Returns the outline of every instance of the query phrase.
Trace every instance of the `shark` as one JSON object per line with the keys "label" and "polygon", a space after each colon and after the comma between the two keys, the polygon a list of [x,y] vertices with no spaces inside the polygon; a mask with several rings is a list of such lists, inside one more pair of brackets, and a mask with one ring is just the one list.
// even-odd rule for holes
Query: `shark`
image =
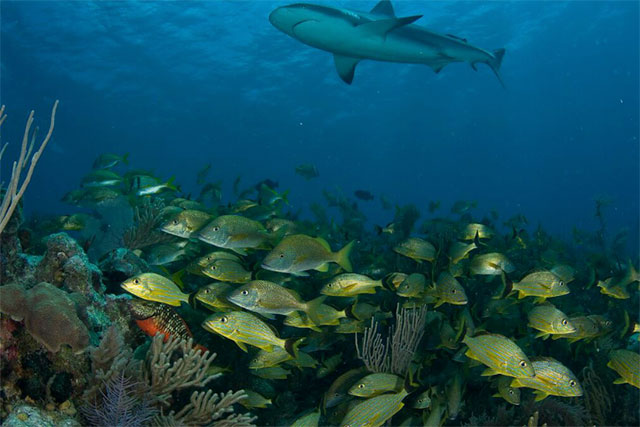
{"label": "shark", "polygon": [[332,53],[338,75],[347,84],[352,84],[357,64],[364,59],[398,63],[425,64],[438,73],[449,63],[458,62],[468,62],[475,71],[478,63],[487,64],[494,72],[500,83],[504,86],[500,73],[500,68],[505,52],[504,48],[489,51],[469,44],[466,39],[449,34],[439,34],[424,27],[413,24],[423,15],[397,17],[390,0],[380,0],[370,12],[364,12],[315,4],[299,3],[276,8],[269,14],[269,20],[273,26],[295,39],[309,46]]}

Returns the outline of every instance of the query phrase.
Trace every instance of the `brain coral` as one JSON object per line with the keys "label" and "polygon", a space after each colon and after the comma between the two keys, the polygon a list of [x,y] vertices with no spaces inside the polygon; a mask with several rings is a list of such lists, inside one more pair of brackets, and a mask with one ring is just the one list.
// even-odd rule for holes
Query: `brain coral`
{"label": "brain coral", "polygon": [[16,319],[24,319],[26,329],[34,338],[52,352],[57,352],[62,344],[70,345],[74,352],[84,351],[89,343],[89,335],[87,329],[77,316],[75,305],[66,292],[46,282],[42,282],[27,291],[16,285],[8,285],[0,287],[0,311]]}

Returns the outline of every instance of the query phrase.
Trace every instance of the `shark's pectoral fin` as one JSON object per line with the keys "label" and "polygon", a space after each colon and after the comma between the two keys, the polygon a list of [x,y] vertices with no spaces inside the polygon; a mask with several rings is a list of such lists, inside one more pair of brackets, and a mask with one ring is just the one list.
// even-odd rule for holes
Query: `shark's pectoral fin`
{"label": "shark's pectoral fin", "polygon": [[442,65],[432,66],[431,66],[433,70],[436,74],[440,72],[444,67],[445,66],[443,63]]}
{"label": "shark's pectoral fin", "polygon": [[384,38],[389,32],[395,29],[412,23],[422,17],[422,15],[417,15],[408,17],[398,18],[382,19],[368,22],[358,25],[358,28],[368,35],[379,36]]}
{"label": "shark's pectoral fin", "polygon": [[342,80],[348,84],[352,83],[354,76],[355,68],[358,63],[361,59],[351,57],[334,54],[334,62],[338,73]]}
{"label": "shark's pectoral fin", "polygon": [[390,0],[380,0],[374,7],[370,12],[372,14],[384,15],[395,18],[395,13],[392,5]]}

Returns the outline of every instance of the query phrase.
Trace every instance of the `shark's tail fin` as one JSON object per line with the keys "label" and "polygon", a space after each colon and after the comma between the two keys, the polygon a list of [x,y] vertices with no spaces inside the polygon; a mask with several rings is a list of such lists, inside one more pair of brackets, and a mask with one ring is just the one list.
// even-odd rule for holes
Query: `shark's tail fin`
{"label": "shark's tail fin", "polygon": [[506,87],[499,72],[502,60],[506,51],[504,48],[500,48],[493,51],[494,58],[489,60],[487,63],[491,68],[500,82],[503,87]]}

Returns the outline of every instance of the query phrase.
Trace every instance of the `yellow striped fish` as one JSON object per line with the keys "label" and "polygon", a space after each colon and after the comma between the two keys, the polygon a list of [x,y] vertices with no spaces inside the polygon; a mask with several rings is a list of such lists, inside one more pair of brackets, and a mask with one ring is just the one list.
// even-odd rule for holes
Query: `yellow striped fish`
{"label": "yellow striped fish", "polygon": [[496,397],[501,397],[509,403],[515,405],[519,405],[521,400],[521,393],[519,388],[511,387],[512,378],[505,376],[500,376],[500,377],[497,383],[498,389],[498,393],[491,396]]}
{"label": "yellow striped fish", "polygon": [[348,390],[348,394],[355,396],[368,398],[377,396],[381,394],[393,391],[394,392],[399,392],[403,386],[403,378],[393,374],[387,373],[372,373],[359,380]]}
{"label": "yellow striped fish", "polygon": [[396,253],[410,258],[420,263],[424,260],[431,262],[435,260],[436,254],[436,248],[429,242],[419,238],[411,237],[396,245],[393,249]]}
{"label": "yellow striped fish", "polygon": [[318,427],[321,415],[321,413],[319,410],[302,416],[297,419],[292,423],[290,427]]}
{"label": "yellow striped fish", "polygon": [[251,281],[252,272],[248,271],[238,262],[227,259],[216,259],[204,268],[202,269],[202,273],[215,280],[236,283],[246,283]]}
{"label": "yellow striped fish", "polygon": [[544,305],[536,306],[529,312],[528,317],[529,322],[528,326],[540,331],[535,337],[546,339],[551,335],[572,333],[577,330],[569,320],[568,316],[551,304],[546,304]]}
{"label": "yellow striped fish", "polygon": [[216,333],[235,342],[243,351],[247,352],[246,344],[268,351],[272,351],[274,347],[279,347],[284,349],[294,357],[297,357],[297,346],[299,343],[299,339],[289,339],[287,340],[279,338],[271,327],[256,316],[247,312],[235,311],[225,313],[215,314],[209,317],[203,322],[202,327],[207,331]]}
{"label": "yellow striped fish", "polygon": [[519,282],[513,282],[513,290],[518,292],[518,300],[530,296],[538,297],[538,302],[542,302],[547,298],[555,297],[565,295],[571,293],[566,283],[555,274],[550,271],[545,271],[532,272],[526,276]]}
{"label": "yellow striped fish", "polygon": [[469,255],[471,251],[477,248],[476,242],[466,243],[455,241],[450,246],[448,254],[452,264],[456,264],[463,259],[465,259]]}
{"label": "yellow striped fish", "polygon": [[130,293],[140,298],[151,301],[167,304],[173,306],[180,306],[182,302],[188,303],[189,299],[189,295],[181,292],[178,286],[171,280],[165,277],[155,273],[144,273],[132,277],[124,281],[120,286]]}
{"label": "yellow striped fish", "polygon": [[285,318],[284,323],[285,325],[299,328],[307,328],[318,331],[322,330],[317,326],[336,326],[340,324],[340,319],[347,318],[346,309],[340,311],[326,304],[321,304],[316,311],[317,323],[314,323],[309,316],[305,312],[295,311],[290,314]]}
{"label": "yellow striped fish", "polygon": [[409,298],[413,298],[422,295],[426,288],[426,279],[424,275],[419,273],[413,273],[408,275],[398,287],[396,292],[398,296]]}
{"label": "yellow striped fish", "polygon": [[200,288],[195,295],[195,300],[202,303],[208,308],[215,311],[225,311],[232,310],[237,307],[229,302],[226,297],[233,289],[232,285],[221,282],[214,282]]}
{"label": "yellow striped fish", "polygon": [[320,294],[331,296],[348,297],[355,296],[361,294],[376,294],[376,288],[383,287],[382,281],[372,279],[364,275],[352,273],[345,273],[334,277],[321,289]]}
{"label": "yellow striped fish", "polygon": [[517,344],[504,336],[497,334],[486,334],[473,337],[465,336],[462,342],[469,347],[465,355],[470,358],[479,361],[488,367],[481,375],[488,376],[499,374],[518,378],[521,377],[531,377],[535,375],[535,371],[526,355]]}
{"label": "yellow striped fish", "polygon": [[565,397],[577,397],[583,395],[583,390],[576,377],[566,366],[554,359],[549,357],[533,357],[532,364],[535,371],[535,376],[531,378],[516,378],[511,383],[511,387],[525,387],[534,389],[536,397],[534,401],[539,401],[544,399],[549,395]]}
{"label": "yellow striped fish", "polygon": [[503,273],[510,273],[515,271],[515,265],[504,255],[500,253],[489,253],[487,254],[477,255],[470,261],[469,268],[471,275],[500,275]]}
{"label": "yellow striped fish", "polygon": [[343,426],[358,427],[362,426],[371,427],[378,427],[384,424],[403,408],[403,399],[409,394],[405,389],[400,392],[395,394],[385,394],[374,397],[361,402],[351,408],[343,419],[339,425]]}
{"label": "yellow striped fish", "polygon": [[455,277],[446,271],[441,272],[433,289],[427,290],[427,294],[430,295],[435,296],[437,300],[435,307],[436,308],[446,303],[454,305],[465,305],[468,301],[465,290]]}
{"label": "yellow striped fish", "polygon": [[614,384],[629,384],[637,388],[640,388],[640,355],[635,352],[623,349],[611,351],[610,356],[609,354],[610,359],[607,366],[617,372],[622,377],[614,380]]}
{"label": "yellow striped fish", "polygon": [[591,316],[578,316],[569,318],[569,322],[577,329],[573,332],[564,334],[555,334],[551,337],[555,340],[562,338],[568,339],[570,343],[572,343],[583,339],[590,340],[599,336],[603,333],[597,321]]}

